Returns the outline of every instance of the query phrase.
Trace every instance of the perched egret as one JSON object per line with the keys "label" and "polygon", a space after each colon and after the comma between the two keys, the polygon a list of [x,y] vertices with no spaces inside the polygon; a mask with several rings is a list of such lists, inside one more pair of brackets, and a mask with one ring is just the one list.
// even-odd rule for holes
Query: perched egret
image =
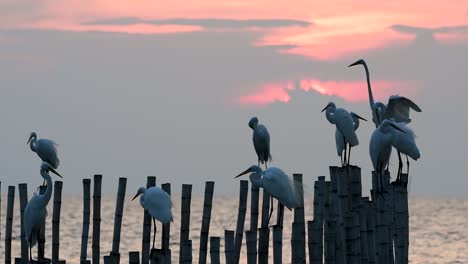
{"label": "perched egret", "polygon": [[407,169],[408,169],[407,173],[409,173],[409,161],[408,156],[417,161],[420,157],[420,152],[415,142],[415,133],[403,122],[398,123],[394,123],[402,130],[406,133],[399,132],[401,131],[396,131],[396,136],[394,136],[392,142],[392,146],[397,150],[398,154],[399,161],[399,165],[397,177],[397,181],[399,183],[403,165],[400,152],[406,155],[407,163]]}
{"label": "perched egret", "polygon": [[[368,89],[369,99],[371,109],[373,117],[373,121],[377,128],[385,119],[392,119],[396,122],[403,122],[407,123],[411,122],[409,115],[410,109],[413,109],[414,111],[421,112],[421,109],[414,102],[407,98],[399,95],[394,95],[390,97],[387,105],[380,102],[374,102],[373,94],[372,92],[368,67],[366,63],[363,59],[361,59],[349,65],[348,68],[357,65],[363,65],[364,69],[365,69]],[[373,110],[377,108],[377,111]]]}
{"label": "perched egret", "polygon": [[270,194],[271,198],[271,207],[268,220],[268,223],[271,217],[273,210],[273,197],[290,210],[301,206],[300,193],[302,186],[296,182],[280,169],[275,167],[271,167],[263,171],[262,168],[256,165],[253,165],[246,170],[235,177],[236,178],[251,172],[249,178],[252,184],[260,187]]}
{"label": "perched egret", "polygon": [[252,117],[248,123],[249,127],[253,129],[253,141],[254,147],[258,157],[258,166],[264,163],[267,169],[267,162],[272,160],[270,152],[270,137],[269,133],[267,129],[264,125],[260,124],[257,117]]}
{"label": "perched egret", "polygon": [[[343,151],[345,151],[346,145],[349,142],[346,142],[344,137],[340,130],[336,129],[335,132],[335,139],[336,143],[337,153],[341,160],[342,166],[343,164],[344,166],[345,162],[343,159]],[[354,130],[356,131],[359,127],[360,123],[359,119],[366,121],[368,121],[355,113],[351,111],[350,115],[351,114],[354,124]],[[351,148],[349,148],[349,151],[348,160],[350,160],[350,156]]]}
{"label": "perched egret", "polygon": [[[35,132],[31,132],[30,136],[27,142],[27,144],[29,144],[32,151],[37,153],[37,154],[43,162],[47,162],[52,168],[57,169],[60,163],[59,158],[58,160],[56,145],[57,145],[54,141],[47,139],[37,139],[37,135]],[[44,183],[45,185],[45,180]]]}
{"label": "perched egret", "polygon": [[48,175],[49,171],[55,174],[60,177],[63,177],[57,172],[56,172],[52,165],[45,162],[43,162],[41,166],[40,173],[41,175],[47,183],[46,191],[42,194],[36,194],[30,199],[25,208],[24,215],[25,238],[29,245],[30,253],[30,260],[32,264],[32,248],[37,242],[41,228],[45,222],[47,211],[46,207],[51,197],[52,191],[52,180],[49,174]]}
{"label": "perched egret", "polygon": [[378,128],[376,128],[371,136],[369,147],[369,151],[374,170],[377,175],[377,186],[379,186],[379,180],[380,182],[380,189],[382,189],[382,176],[385,169],[389,161],[393,142],[398,135],[397,131],[406,134],[406,132],[394,123],[386,119]]}
{"label": "perched egret", "polygon": [[348,144],[350,149],[349,151],[350,153],[352,147],[357,146],[359,143],[357,136],[355,132],[355,123],[351,114],[346,110],[342,108],[336,108],[336,105],[331,101],[322,111],[323,113],[326,109],[326,117],[328,121],[336,126],[336,128],[343,137],[343,141],[345,142],[344,149],[344,161],[341,165],[349,165],[349,159],[350,158],[346,159],[346,147]]}
{"label": "perched egret", "polygon": [[153,250],[154,248],[155,239],[156,231],[156,224],[155,219],[165,224],[173,221],[172,206],[172,202],[170,197],[165,191],[158,187],[149,187],[151,188],[140,187],[135,195],[132,200],[136,198],[141,195],[140,199],[140,203],[143,208],[150,214],[153,220],[154,227],[153,240]]}

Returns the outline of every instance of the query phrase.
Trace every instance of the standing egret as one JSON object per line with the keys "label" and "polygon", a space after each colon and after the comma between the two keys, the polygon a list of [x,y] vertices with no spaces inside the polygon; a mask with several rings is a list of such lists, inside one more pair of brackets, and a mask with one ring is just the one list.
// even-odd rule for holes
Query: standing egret
{"label": "standing egret", "polygon": [[[32,151],[37,153],[37,154],[43,162],[45,162],[49,164],[52,168],[57,169],[60,163],[60,162],[57,155],[57,151],[56,147],[57,145],[54,141],[47,139],[37,139],[37,135],[35,132],[31,132],[30,136],[27,142],[27,144],[29,144]],[[45,180],[44,183],[45,185]]]}
{"label": "standing egret", "polygon": [[140,187],[137,192],[132,201],[140,195],[140,203],[143,208],[150,214],[153,220],[154,227],[153,238],[153,249],[154,249],[156,230],[156,224],[155,219],[165,224],[173,221],[172,206],[172,202],[170,197],[165,191],[158,187],[149,187],[151,188]]}
{"label": "standing egret", "polygon": [[270,152],[270,137],[269,133],[267,129],[264,125],[260,124],[257,117],[252,117],[248,123],[249,127],[253,129],[253,142],[256,153],[258,157],[258,166],[264,163],[267,169],[267,162],[272,160]]}
{"label": "standing egret", "polygon": [[32,264],[32,247],[37,243],[40,231],[45,221],[47,213],[47,209],[46,208],[51,197],[52,191],[52,180],[49,174],[48,175],[49,171],[53,173],[62,178],[62,176],[57,172],[55,170],[52,165],[45,162],[43,162],[41,166],[40,173],[41,175],[47,183],[46,191],[42,194],[36,194],[30,199],[25,208],[24,215],[25,238],[29,246],[30,252],[30,261]]}
{"label": "standing egret", "polygon": [[409,173],[409,161],[408,156],[417,161],[420,157],[420,152],[415,142],[415,135],[413,131],[403,122],[399,123],[395,123],[401,130],[406,133],[402,133],[399,131],[396,132],[396,136],[394,136],[392,142],[392,146],[397,150],[399,159],[399,165],[397,177],[397,181],[399,183],[403,165],[400,152],[406,155],[407,163],[407,173]]}
{"label": "standing egret", "polygon": [[379,180],[380,182],[380,190],[383,190],[382,177],[383,173],[389,161],[392,148],[392,143],[397,135],[398,137],[397,131],[403,133],[407,133],[394,123],[386,119],[379,127],[375,129],[371,136],[369,147],[369,151],[373,167],[375,172],[377,176],[377,188],[379,188]]}
{"label": "standing egret", "polygon": [[[349,65],[348,68],[357,65],[363,65],[364,69],[365,69],[368,89],[369,100],[374,122],[377,128],[385,119],[392,119],[396,122],[403,122],[407,123],[411,122],[409,115],[410,109],[413,109],[414,111],[421,112],[421,109],[414,102],[407,98],[402,96],[396,95],[390,96],[389,100],[387,105],[380,102],[374,102],[374,100],[370,82],[370,77],[368,67],[366,63],[363,59],[361,59]],[[377,108],[377,111],[373,110]]]}
{"label": "standing egret", "polygon": [[267,226],[273,211],[273,197],[290,210],[301,206],[300,193],[302,186],[296,182],[280,169],[275,167],[271,167],[263,171],[261,167],[256,165],[253,165],[246,170],[235,177],[236,178],[251,172],[249,178],[252,184],[262,188],[271,195],[271,206]]}
{"label": "standing egret", "polygon": [[352,147],[357,146],[359,143],[357,136],[355,132],[355,124],[352,115],[346,110],[342,108],[336,108],[336,105],[331,101],[322,111],[323,113],[326,109],[326,117],[329,122],[336,125],[336,128],[343,137],[343,141],[345,142],[344,147],[344,161],[342,165],[349,165],[349,160],[346,159],[346,147],[349,143],[350,152]]}
{"label": "standing egret", "polygon": [[[340,130],[336,129],[335,132],[335,137],[337,152],[338,155],[341,159],[342,166],[346,163],[343,159],[343,151],[345,150],[347,142],[346,142],[344,137]],[[368,121],[355,113],[351,111],[350,115],[351,114],[354,124],[354,130],[356,131],[359,127],[360,123],[359,119],[366,121]],[[351,148],[349,148],[349,151],[348,160],[350,160],[350,156]]]}

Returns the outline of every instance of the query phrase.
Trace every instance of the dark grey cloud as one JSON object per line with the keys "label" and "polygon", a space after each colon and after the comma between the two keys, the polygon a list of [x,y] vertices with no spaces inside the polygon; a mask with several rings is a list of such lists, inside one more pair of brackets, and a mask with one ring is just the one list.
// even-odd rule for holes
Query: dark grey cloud
{"label": "dark grey cloud", "polygon": [[92,25],[125,25],[140,24],[163,25],[188,25],[199,26],[207,28],[244,28],[253,27],[270,28],[294,26],[298,26],[305,27],[313,24],[310,22],[301,20],[283,19],[247,19],[243,20],[239,19],[219,19],[215,18],[197,19],[180,18],[147,20],[134,17],[124,17],[113,19],[91,21],[85,24]]}
{"label": "dark grey cloud", "polygon": [[468,25],[450,26],[436,27],[432,28],[420,27],[416,27],[407,25],[403,25],[399,24],[401,25],[395,25],[391,26],[391,29],[401,33],[410,34],[414,35],[418,37],[425,37],[429,39],[432,38],[435,33],[457,33],[468,34]]}

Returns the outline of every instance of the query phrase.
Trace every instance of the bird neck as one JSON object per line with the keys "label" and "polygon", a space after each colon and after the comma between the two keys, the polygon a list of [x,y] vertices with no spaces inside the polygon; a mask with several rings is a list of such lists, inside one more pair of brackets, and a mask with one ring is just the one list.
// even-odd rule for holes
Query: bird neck
{"label": "bird neck", "polygon": [[41,195],[42,201],[45,207],[46,206],[50,200],[52,192],[52,186],[53,184],[50,176],[46,171],[42,171],[41,169],[41,175],[45,180],[47,183],[47,187],[45,192]]}
{"label": "bird neck", "polygon": [[326,117],[327,119],[331,124],[335,124],[335,115],[334,117],[335,108],[333,107],[328,107],[326,111]]}
{"label": "bird neck", "polygon": [[367,83],[368,88],[369,100],[371,108],[373,107],[374,103],[373,93],[372,92],[370,80],[370,74],[366,63],[364,61],[363,65],[365,70]]}
{"label": "bird neck", "polygon": [[359,118],[358,118],[355,116],[353,116],[354,124],[354,130],[357,130],[359,128],[360,124]]}
{"label": "bird neck", "polygon": [[36,136],[33,136],[31,139],[29,145],[30,143],[30,149],[34,152],[36,152],[37,149],[36,144]]}
{"label": "bird neck", "polygon": [[250,174],[249,178],[252,184],[263,188],[263,186],[261,178],[261,174],[259,173],[253,173],[251,174]]}
{"label": "bird neck", "polygon": [[143,208],[147,209],[144,207],[144,198],[145,192],[143,192],[140,196],[140,204]]}

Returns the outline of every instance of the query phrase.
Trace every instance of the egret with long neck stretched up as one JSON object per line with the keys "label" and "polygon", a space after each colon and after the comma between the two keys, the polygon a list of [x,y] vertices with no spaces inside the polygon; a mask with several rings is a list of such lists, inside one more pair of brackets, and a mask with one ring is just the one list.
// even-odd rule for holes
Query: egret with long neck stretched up
{"label": "egret with long neck stretched up", "polygon": [[249,127],[253,129],[253,142],[256,153],[258,157],[258,167],[261,164],[265,164],[265,168],[268,168],[267,162],[272,160],[270,149],[270,137],[269,133],[267,129],[264,125],[260,124],[257,117],[252,117],[248,123]]}
{"label": "egret with long neck stretched up", "polygon": [[[328,121],[336,126],[336,128],[342,136],[345,143],[344,148],[344,161],[342,162],[342,166],[349,165],[349,159],[351,148],[358,145],[359,141],[357,136],[355,132],[355,123],[351,114],[346,110],[342,108],[337,108],[333,102],[330,102],[322,111],[323,113],[326,109],[326,117]],[[346,149],[348,144],[349,146],[349,152],[348,161],[346,158]],[[358,118],[366,120],[362,118],[356,115]]]}
{"label": "egret with long neck stretched up", "polygon": [[46,220],[47,210],[46,208],[50,200],[52,192],[52,180],[49,174],[50,171],[60,177],[62,177],[53,167],[52,165],[45,162],[43,162],[41,166],[40,173],[41,175],[47,183],[46,191],[42,194],[36,194],[30,199],[25,208],[24,215],[25,238],[29,246],[30,252],[30,261],[32,264],[32,247],[37,243],[41,229]]}
{"label": "egret with long neck stretched up", "polygon": [[141,195],[140,199],[140,203],[143,208],[150,214],[153,220],[154,227],[153,238],[153,249],[154,249],[156,230],[156,224],[155,219],[159,221],[164,224],[168,223],[173,221],[172,206],[172,202],[170,196],[165,191],[158,187],[149,187],[151,188],[140,187],[135,195],[132,200],[136,198]]}
{"label": "egret with long neck stretched up", "polygon": [[294,209],[302,205],[301,203],[300,194],[302,187],[299,183],[295,181],[280,169],[275,167],[271,167],[263,171],[262,168],[256,165],[253,165],[246,170],[235,177],[236,178],[251,172],[249,178],[252,184],[262,188],[271,195],[271,206],[268,219],[269,223],[273,210],[273,198],[275,198],[290,210]]}

